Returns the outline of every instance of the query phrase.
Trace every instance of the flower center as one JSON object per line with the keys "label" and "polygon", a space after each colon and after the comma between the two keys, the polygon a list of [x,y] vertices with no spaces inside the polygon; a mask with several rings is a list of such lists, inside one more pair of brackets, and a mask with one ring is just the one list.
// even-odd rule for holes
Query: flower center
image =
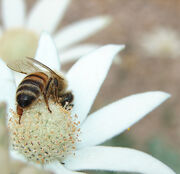
{"label": "flower center", "polygon": [[25,56],[34,57],[35,53],[38,43],[38,36],[33,32],[32,31],[19,28],[20,29],[14,29],[8,30],[5,32],[3,34],[0,39],[0,56],[5,62],[17,59],[27,57]]}
{"label": "flower center", "polygon": [[79,123],[76,122],[77,116],[71,116],[71,112],[67,110],[59,105],[54,103],[50,98],[49,101],[49,105],[52,113],[49,112],[43,99],[41,98],[34,102],[31,106],[24,110],[21,121],[21,124],[18,123],[19,117],[14,111],[12,117],[10,118],[8,126],[10,130],[10,137],[12,148],[22,154],[30,161],[42,164],[49,163],[55,160],[62,162],[68,154],[72,154],[76,147],[75,145],[77,141],[79,141],[78,137],[81,130],[78,127]]}

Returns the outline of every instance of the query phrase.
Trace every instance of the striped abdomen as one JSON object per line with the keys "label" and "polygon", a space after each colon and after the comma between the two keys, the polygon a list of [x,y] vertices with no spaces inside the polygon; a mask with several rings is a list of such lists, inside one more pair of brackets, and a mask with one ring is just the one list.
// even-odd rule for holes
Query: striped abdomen
{"label": "striped abdomen", "polygon": [[48,77],[45,73],[41,72],[38,72],[30,74],[29,75],[25,77],[18,87],[17,91],[16,92],[16,100],[19,106],[23,108],[27,107],[28,106],[34,102],[39,96],[42,91],[43,91],[45,86],[46,86],[48,79]]}

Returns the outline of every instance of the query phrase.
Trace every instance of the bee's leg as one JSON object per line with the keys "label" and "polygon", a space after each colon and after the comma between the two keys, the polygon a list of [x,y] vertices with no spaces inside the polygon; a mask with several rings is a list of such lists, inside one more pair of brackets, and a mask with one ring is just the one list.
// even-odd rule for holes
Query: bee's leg
{"label": "bee's leg", "polygon": [[55,87],[54,94],[55,102],[58,103],[58,87]]}
{"label": "bee's leg", "polygon": [[23,112],[23,109],[21,107],[20,108],[18,104],[17,107],[17,113],[19,116],[19,125],[20,123]]}
{"label": "bee's leg", "polygon": [[50,113],[52,112],[49,107],[48,100],[49,94],[50,96],[50,92],[49,89],[51,88],[49,88],[52,81],[52,78],[50,78],[43,93],[44,99],[47,107]]}
{"label": "bee's leg", "polygon": [[43,94],[46,105],[50,113],[52,113],[52,112],[49,107],[48,100],[47,96],[44,94]]}
{"label": "bee's leg", "polygon": [[58,81],[55,77],[54,79],[54,85],[53,98],[54,98],[56,103],[58,103]]}
{"label": "bee's leg", "polygon": [[[60,95],[61,99],[61,101],[60,102],[63,107],[67,104],[70,105],[71,105],[70,103],[72,102],[74,97],[72,93],[70,91],[64,94]],[[72,106],[73,106],[74,105],[72,105]]]}

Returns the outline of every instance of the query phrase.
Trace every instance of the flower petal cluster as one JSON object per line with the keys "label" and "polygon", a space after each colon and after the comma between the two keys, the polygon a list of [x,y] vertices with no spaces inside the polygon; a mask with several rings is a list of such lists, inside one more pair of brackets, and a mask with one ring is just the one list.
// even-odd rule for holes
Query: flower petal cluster
{"label": "flower petal cluster", "polygon": [[[72,116],[77,114],[80,122],[79,128],[81,129],[81,133],[79,137],[81,141],[76,143],[76,149],[72,155],[71,154],[66,157],[62,163],[55,161],[44,166],[45,169],[52,171],[55,173],[78,173],[74,171],[89,170],[100,170],[117,171],[136,172],[150,174],[158,173],[161,174],[174,174],[173,170],[152,156],[140,151],[134,149],[118,147],[114,147],[100,146],[100,144],[126,130],[158,106],[167,99],[168,99],[170,95],[164,92],[158,91],[154,91],[137,94],[126,97],[102,108],[91,114],[88,114],[94,101],[109,70],[115,55],[125,47],[122,45],[106,45],[83,57],[77,61],[67,73],[67,79],[69,83],[69,89],[74,93],[74,106],[72,112]],[[59,64],[59,58],[52,38],[47,33],[43,33],[41,37],[35,58],[53,69],[60,70]],[[1,72],[4,76],[0,76],[1,80],[0,88],[4,88],[0,96],[0,101],[4,100],[12,107],[14,100],[15,86],[11,71],[6,66],[4,62],[0,61]],[[16,151],[10,150],[11,154],[13,158],[24,160]],[[44,54],[44,61],[40,60]]]}
{"label": "flower petal cluster", "polygon": [[178,58],[180,55],[180,38],[178,34],[175,30],[169,28],[161,27],[157,27],[159,28],[155,28],[150,32],[143,35],[142,34],[142,39],[140,39],[140,44],[142,48],[142,52],[143,50],[147,56],[148,53],[148,57],[152,57],[171,58]]}
{"label": "flower petal cluster", "polygon": [[0,26],[0,55],[3,60],[18,58],[22,58],[26,56],[33,57],[36,50],[40,34],[42,31],[46,31],[53,35],[56,44],[59,52],[61,53],[61,62],[65,63],[74,60],[98,47],[98,45],[94,44],[76,44],[79,42],[93,35],[107,26],[111,22],[111,18],[108,16],[99,16],[81,20],[82,21],[75,22],[57,31],[58,26],[61,22],[71,0],[55,0],[51,1],[47,0],[38,0],[32,8],[28,14],[26,14],[26,4],[24,0],[13,0],[13,2],[10,0],[2,0],[2,26]]}

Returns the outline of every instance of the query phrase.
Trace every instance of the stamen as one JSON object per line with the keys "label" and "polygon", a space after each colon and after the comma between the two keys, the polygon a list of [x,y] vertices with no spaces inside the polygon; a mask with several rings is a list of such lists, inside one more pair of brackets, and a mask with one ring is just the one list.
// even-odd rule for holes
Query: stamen
{"label": "stamen", "polygon": [[36,102],[31,106],[24,110],[21,121],[21,124],[18,123],[19,117],[16,112],[12,112],[12,116],[9,120],[10,138],[13,149],[24,155],[28,160],[41,164],[48,163],[54,160],[58,159],[61,163],[65,157],[70,154],[73,154],[76,148],[75,143],[79,141],[78,137],[80,132],[79,126],[79,122],[77,122],[77,116],[72,116],[70,111],[64,108],[53,101],[49,100],[49,105],[52,111],[52,114],[48,111],[43,99]]}

